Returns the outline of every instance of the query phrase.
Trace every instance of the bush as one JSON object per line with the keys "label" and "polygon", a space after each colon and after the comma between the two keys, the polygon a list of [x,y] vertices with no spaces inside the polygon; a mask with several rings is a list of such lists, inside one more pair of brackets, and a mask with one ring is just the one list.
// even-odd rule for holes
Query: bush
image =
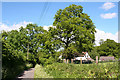
{"label": "bush", "polygon": [[6,65],[4,62],[2,65],[2,79],[10,78],[14,78],[18,75],[23,71],[24,71],[25,66],[25,62],[17,59],[16,60],[12,59],[14,60],[10,59],[12,60],[7,60],[7,59],[2,61],[6,62]]}
{"label": "bush", "polygon": [[25,70],[29,69],[33,67],[33,64],[31,63],[26,63],[25,68]]}

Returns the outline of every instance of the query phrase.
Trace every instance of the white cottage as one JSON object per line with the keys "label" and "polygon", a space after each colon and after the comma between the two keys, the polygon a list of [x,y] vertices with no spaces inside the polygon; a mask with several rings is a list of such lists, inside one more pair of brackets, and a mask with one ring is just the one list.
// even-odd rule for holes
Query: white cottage
{"label": "white cottage", "polygon": [[74,61],[75,60],[82,60],[80,59],[85,60],[86,60],[91,57],[89,55],[87,52],[84,52],[85,55],[82,57],[75,57]]}
{"label": "white cottage", "polygon": [[[80,59],[85,60],[91,59],[88,53],[89,52],[81,52],[84,53],[83,57],[78,56],[80,57],[76,57],[72,60],[82,60]],[[63,60],[65,59],[62,59],[62,54],[61,56],[60,54],[59,59]]]}

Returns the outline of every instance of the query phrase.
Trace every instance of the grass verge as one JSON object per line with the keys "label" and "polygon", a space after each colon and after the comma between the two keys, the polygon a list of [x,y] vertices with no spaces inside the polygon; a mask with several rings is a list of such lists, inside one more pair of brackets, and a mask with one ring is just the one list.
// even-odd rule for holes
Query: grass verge
{"label": "grass verge", "polygon": [[118,70],[119,69],[118,66],[118,62],[109,62],[105,63],[99,63],[98,65],[94,64],[71,64],[59,63],[55,63],[51,65],[49,65],[45,67],[44,68],[45,71],[49,74],[55,78],[117,78],[119,73]]}
{"label": "grass verge", "polygon": [[35,68],[34,77],[35,78],[54,78],[48,74],[44,71],[44,68],[40,65],[36,64]]}

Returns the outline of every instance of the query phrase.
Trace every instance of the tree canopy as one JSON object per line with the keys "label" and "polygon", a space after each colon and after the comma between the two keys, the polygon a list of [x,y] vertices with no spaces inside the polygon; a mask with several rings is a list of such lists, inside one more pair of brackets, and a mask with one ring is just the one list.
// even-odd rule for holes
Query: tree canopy
{"label": "tree canopy", "polygon": [[108,39],[105,41],[104,42],[102,38],[100,41],[100,46],[95,46],[91,52],[89,52],[91,57],[91,58],[95,59],[96,56],[114,56],[115,58],[119,58],[119,52],[120,46],[119,48],[120,44],[120,43],[118,43],[113,40]]}
{"label": "tree canopy", "polygon": [[102,43],[98,48],[98,53],[99,51],[100,56],[113,56],[117,58],[118,58],[118,54],[119,52],[118,51],[119,47],[118,46],[120,45],[113,40],[108,39]]}
{"label": "tree canopy", "polygon": [[[95,31],[96,33],[95,27],[92,21],[89,16],[85,13],[83,13],[83,7],[79,5],[78,6],[74,4],[73,4],[69,6],[62,10],[63,9],[59,9],[56,14],[54,18],[56,20],[53,23],[54,26],[57,26],[54,28],[50,28],[50,31],[54,39],[57,40],[61,41],[61,44],[63,48],[64,46],[65,52],[69,52],[67,51],[66,50],[73,45],[77,48],[77,51],[82,52],[82,51],[91,50],[94,44],[95,38]],[[67,55],[72,54],[70,53],[66,53]]]}

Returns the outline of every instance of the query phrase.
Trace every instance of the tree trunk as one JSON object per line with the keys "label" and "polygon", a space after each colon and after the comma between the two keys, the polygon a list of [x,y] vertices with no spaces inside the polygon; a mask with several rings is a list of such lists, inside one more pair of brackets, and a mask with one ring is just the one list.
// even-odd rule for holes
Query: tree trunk
{"label": "tree trunk", "polygon": [[27,52],[27,61],[29,57],[29,45],[28,43]]}

